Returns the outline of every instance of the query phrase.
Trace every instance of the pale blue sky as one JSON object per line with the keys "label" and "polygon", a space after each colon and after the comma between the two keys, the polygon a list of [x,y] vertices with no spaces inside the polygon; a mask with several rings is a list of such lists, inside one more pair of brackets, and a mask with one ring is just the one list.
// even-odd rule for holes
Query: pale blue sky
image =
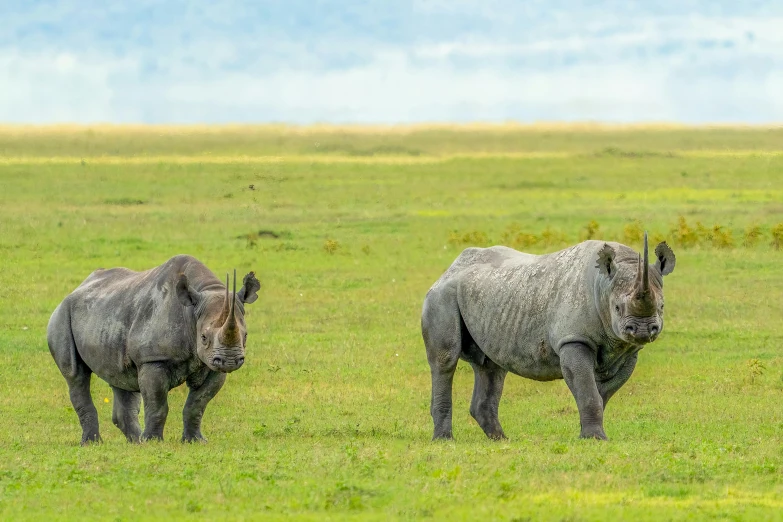
{"label": "pale blue sky", "polygon": [[6,0],[0,3],[0,122],[223,123],[227,122],[380,123],[499,121],[645,121],[783,123],[783,1],[668,0],[587,2],[578,0],[524,1],[435,0],[342,2],[289,0],[252,2],[229,0],[160,1]]}

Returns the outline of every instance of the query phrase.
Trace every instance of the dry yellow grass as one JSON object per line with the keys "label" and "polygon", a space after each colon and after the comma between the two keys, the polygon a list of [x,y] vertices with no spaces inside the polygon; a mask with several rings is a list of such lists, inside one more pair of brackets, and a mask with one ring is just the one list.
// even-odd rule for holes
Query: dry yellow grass
{"label": "dry yellow grass", "polygon": [[[581,153],[553,152],[516,152],[512,153],[489,153],[447,154],[427,156],[393,156],[385,155],[371,156],[321,155],[289,155],[229,156],[205,154],[183,155],[90,156],[81,157],[71,156],[24,156],[0,157],[0,165],[64,165],[81,163],[103,165],[192,164],[269,164],[280,163],[365,164],[404,165],[440,163],[457,160],[474,159],[478,160],[499,159],[546,159],[575,158],[585,155]],[[783,157],[783,151],[726,150],[689,150],[679,151],[674,155],[685,158],[748,157]]]}

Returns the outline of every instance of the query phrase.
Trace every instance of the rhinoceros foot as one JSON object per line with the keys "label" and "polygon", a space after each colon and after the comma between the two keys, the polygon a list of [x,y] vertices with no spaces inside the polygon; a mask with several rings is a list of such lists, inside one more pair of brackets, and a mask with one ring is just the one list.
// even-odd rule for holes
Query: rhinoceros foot
{"label": "rhinoceros foot", "polygon": [[183,434],[182,439],[182,443],[207,443],[207,439],[200,433],[191,435],[187,435]]}
{"label": "rhinoceros foot", "polygon": [[593,428],[582,429],[579,438],[586,439],[609,440],[602,427],[597,427]]}
{"label": "rhinoceros foot", "polygon": [[87,434],[83,435],[81,442],[81,446],[86,446],[94,444],[99,444],[103,442],[103,441],[99,433],[94,433],[92,434]]}

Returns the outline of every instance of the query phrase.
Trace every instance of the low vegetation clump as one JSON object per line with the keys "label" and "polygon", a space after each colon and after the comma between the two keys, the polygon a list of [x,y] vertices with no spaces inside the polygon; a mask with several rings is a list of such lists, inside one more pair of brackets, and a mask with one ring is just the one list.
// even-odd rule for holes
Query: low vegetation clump
{"label": "low vegetation clump", "polygon": [[[451,232],[448,243],[454,246],[488,246],[492,244],[506,245],[516,249],[523,249],[533,247],[542,248],[563,246],[589,239],[616,241],[632,246],[641,244],[646,227],[640,222],[635,220],[623,226],[621,233],[612,232],[608,227],[605,231],[597,221],[592,220],[580,229],[574,230],[571,234],[548,226],[541,231],[525,230],[517,223],[509,224],[505,230],[494,239],[484,231],[472,231],[467,233]],[[684,217],[680,216],[668,233],[662,233],[654,229],[648,231],[650,241],[656,243],[666,241],[681,248],[718,249],[733,249],[738,247],[734,239],[734,232],[731,228],[716,224],[708,229],[698,221],[692,228]],[[742,241],[739,247],[746,249],[753,249],[759,246],[766,235],[762,226],[754,223],[741,231]],[[777,251],[783,244],[783,225],[779,224],[769,227],[771,239],[770,246]]]}
{"label": "low vegetation clump", "polygon": [[339,241],[332,239],[328,239],[324,242],[323,249],[329,254],[333,254],[339,250],[341,246]]}
{"label": "low vegetation clump", "polygon": [[780,250],[783,245],[783,223],[778,223],[772,228],[771,232],[772,240],[770,244],[775,250]]}
{"label": "low vegetation clump", "polygon": [[475,230],[463,233],[456,232],[452,232],[448,238],[448,242],[453,245],[487,246],[489,242],[489,238],[485,232]]}
{"label": "low vegetation clump", "polygon": [[758,244],[762,237],[762,231],[760,225],[751,225],[745,229],[742,245],[747,248],[752,248]]}

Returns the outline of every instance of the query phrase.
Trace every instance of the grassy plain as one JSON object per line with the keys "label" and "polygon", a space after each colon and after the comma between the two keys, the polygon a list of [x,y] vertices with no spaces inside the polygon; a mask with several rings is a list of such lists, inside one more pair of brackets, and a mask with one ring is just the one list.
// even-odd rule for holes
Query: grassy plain
{"label": "grassy plain", "polygon": [[[772,246],[774,226],[783,222],[783,130],[754,128],[508,126],[391,128],[186,127],[0,128],[0,502],[0,519],[192,520],[363,519],[611,520],[783,519],[783,251]],[[677,270],[666,280],[667,322],[662,338],[642,351],[637,370],[606,410],[607,443],[580,440],[576,406],[563,381],[542,384],[509,375],[499,415],[510,440],[490,443],[468,414],[473,372],[461,362],[455,379],[454,443],[430,443],[429,374],[419,328],[420,306],[426,290],[466,245],[508,243],[535,252],[553,251],[588,236],[635,242],[640,226],[671,243],[677,255]],[[131,446],[111,423],[112,396],[106,382],[92,380],[105,444],[79,448],[80,431],[64,383],[46,348],[45,327],[53,307],[95,268],[114,266],[147,269],[181,252],[195,255],[216,272],[256,270],[263,285],[259,300],[248,308],[248,360],[210,405],[204,419],[205,445],[180,445],[185,387],[172,390],[165,442]],[[279,239],[253,234],[272,229]]]}

